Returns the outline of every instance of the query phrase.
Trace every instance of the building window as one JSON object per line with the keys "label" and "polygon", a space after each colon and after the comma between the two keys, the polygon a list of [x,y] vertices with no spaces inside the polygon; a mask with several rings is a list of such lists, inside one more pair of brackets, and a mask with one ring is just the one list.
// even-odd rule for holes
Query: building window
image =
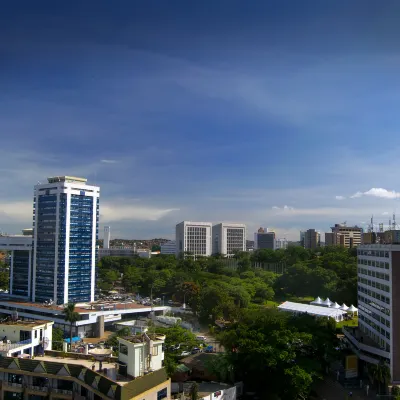
{"label": "building window", "polygon": [[167,398],[168,392],[167,388],[165,388],[157,392],[157,400],[161,400]]}
{"label": "building window", "polygon": [[120,344],[119,351],[121,354],[128,355],[128,347],[126,345],[122,344]]}
{"label": "building window", "polygon": [[37,332],[39,331],[35,330],[35,339],[37,339]]}
{"label": "building window", "polygon": [[153,346],[152,351],[152,356],[157,356],[158,354],[158,346]]}

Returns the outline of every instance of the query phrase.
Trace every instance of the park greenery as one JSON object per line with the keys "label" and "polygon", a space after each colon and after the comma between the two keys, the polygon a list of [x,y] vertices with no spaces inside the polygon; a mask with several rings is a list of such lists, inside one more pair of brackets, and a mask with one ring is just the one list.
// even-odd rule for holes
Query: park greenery
{"label": "park greenery", "polygon": [[[194,258],[188,254],[177,259],[173,256],[157,256],[150,259],[119,257],[105,257],[99,262],[98,287],[104,292],[117,289],[129,293],[158,297],[180,303],[186,302],[203,325],[213,325],[218,318],[232,323],[217,335],[226,352],[213,358],[209,367],[223,381],[244,381],[247,390],[252,390],[265,398],[267,389],[269,398],[286,399],[306,398],[315,380],[322,378],[330,361],[338,357],[335,321],[322,318],[316,319],[308,315],[298,316],[280,312],[274,306],[286,300],[307,302],[316,297],[329,297],[338,303],[357,304],[357,280],[356,250],[339,247],[327,247],[314,250],[294,246],[284,250],[261,250],[250,253],[236,253],[233,259],[226,259],[220,255]],[[167,337],[166,348],[177,343],[186,343],[188,348],[195,344],[195,337],[182,327],[164,328]],[[179,354],[167,351],[165,365],[171,376],[179,362]]]}

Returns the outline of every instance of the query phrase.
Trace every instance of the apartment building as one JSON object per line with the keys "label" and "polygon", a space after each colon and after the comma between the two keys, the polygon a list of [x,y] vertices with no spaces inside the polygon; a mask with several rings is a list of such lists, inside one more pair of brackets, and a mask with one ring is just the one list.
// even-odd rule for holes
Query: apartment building
{"label": "apartment building", "polygon": [[344,248],[345,242],[345,236],[339,233],[335,232],[326,232],[325,235],[325,246],[343,246]]}
{"label": "apartment building", "polygon": [[315,249],[319,247],[320,245],[320,233],[318,232],[314,229],[309,229],[305,232],[304,237],[304,248],[309,249]]}
{"label": "apartment building", "polygon": [[400,384],[400,322],[397,317],[400,312],[400,244],[381,245],[377,244],[366,244],[358,246],[357,252],[358,264],[358,293],[359,327],[344,331],[346,337],[361,361],[367,364],[377,364],[383,360],[387,362],[390,367],[392,384]]}
{"label": "apartment building", "polygon": [[242,224],[232,223],[220,223],[213,226],[212,231],[212,243],[213,247],[212,254],[220,254],[224,255],[228,257],[233,256],[236,252],[241,251],[246,251],[246,225]]}
{"label": "apartment building", "polygon": [[212,252],[212,222],[201,222],[183,221],[176,225],[176,255],[185,254],[189,254],[195,257],[198,256],[211,256]]}
{"label": "apartment building", "polygon": [[362,238],[363,228],[356,226],[348,226],[344,223],[342,224],[337,224],[333,227],[331,227],[332,233],[336,233],[344,236],[343,241],[344,239],[344,247],[349,248],[356,247],[362,243]]}

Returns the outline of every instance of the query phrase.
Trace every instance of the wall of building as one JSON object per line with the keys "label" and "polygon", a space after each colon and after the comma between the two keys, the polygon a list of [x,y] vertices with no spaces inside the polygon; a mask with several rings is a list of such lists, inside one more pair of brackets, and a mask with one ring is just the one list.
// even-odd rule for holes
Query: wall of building
{"label": "wall of building", "polygon": [[187,252],[194,256],[200,255],[201,256],[210,256],[212,253],[212,224],[208,222],[200,222],[184,221],[176,225],[176,229],[177,255]]}
{"label": "wall of building", "polygon": [[161,254],[170,255],[175,255],[176,253],[176,242],[175,240],[171,240],[161,245]]}

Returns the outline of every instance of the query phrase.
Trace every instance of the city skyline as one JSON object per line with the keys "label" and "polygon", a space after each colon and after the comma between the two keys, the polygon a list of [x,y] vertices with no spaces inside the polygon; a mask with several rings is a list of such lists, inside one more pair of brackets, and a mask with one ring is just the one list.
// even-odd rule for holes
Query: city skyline
{"label": "city skyline", "polygon": [[0,55],[6,61],[0,65],[0,130],[2,134],[2,164],[0,204],[0,230],[14,234],[31,226],[33,184],[55,175],[86,176],[89,184],[101,186],[100,232],[105,225],[112,226],[112,237],[130,238],[173,237],[175,224],[182,220],[235,222],[247,224],[248,239],[261,226],[273,228],[279,237],[299,241],[299,231],[314,228],[322,232],[330,232],[330,226],[343,221],[366,228],[373,214],[376,223],[387,224],[399,207],[400,189],[397,184],[396,156],[400,145],[397,117],[400,56],[396,40],[400,32],[395,16],[400,12],[400,4],[389,0],[384,8],[362,2],[323,4],[306,0],[299,8],[296,2],[243,5],[234,1],[209,8],[211,2],[204,1],[193,9],[187,2],[173,1],[155,11],[151,1],[144,3],[120,2],[120,7],[104,7],[105,2],[96,2],[96,6],[73,1],[67,6],[47,1],[33,3],[24,0],[22,5],[6,4],[0,16]]}

